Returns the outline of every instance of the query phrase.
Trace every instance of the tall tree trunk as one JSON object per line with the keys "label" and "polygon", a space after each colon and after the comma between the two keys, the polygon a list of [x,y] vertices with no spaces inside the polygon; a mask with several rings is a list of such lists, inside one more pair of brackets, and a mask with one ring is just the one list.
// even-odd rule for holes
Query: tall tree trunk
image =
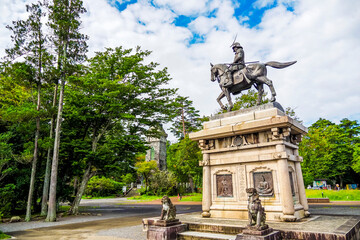
{"label": "tall tree trunk", "polygon": [[94,176],[97,173],[91,171],[91,164],[89,164],[83,175],[83,177],[79,188],[78,189],[76,196],[69,211],[70,214],[77,215],[79,212],[79,205],[88,182],[90,178]]}
{"label": "tall tree trunk", "polygon": [[189,175],[189,182],[190,188],[192,193],[195,192],[194,186],[194,182],[192,177]]}
{"label": "tall tree trunk", "polygon": [[184,106],[182,109],[182,120],[183,134],[184,139],[186,134],[185,123],[184,110]]}
{"label": "tall tree trunk", "polygon": [[55,135],[52,166],[51,171],[49,198],[48,212],[47,217],[45,221],[52,222],[56,220],[56,192],[57,178],[58,164],[59,158],[60,136],[61,125],[62,119],[63,104],[64,94],[65,82],[65,78],[66,77],[62,76],[60,90],[59,101],[57,117]]}
{"label": "tall tree trunk", "polygon": [[[43,191],[42,197],[41,216],[45,216],[47,213],[48,207],[47,203],[48,199],[50,180],[50,173],[51,167],[50,169],[51,163],[51,150],[52,146],[49,146],[47,154],[46,168],[45,173]],[[53,115],[51,121],[50,132],[49,134],[50,142],[53,138],[54,127],[55,119],[55,115]],[[56,105],[58,86],[58,84],[56,84],[54,89],[53,102],[53,107],[54,109]]]}
{"label": "tall tree trunk", "polygon": [[341,175],[339,175],[339,178],[340,188],[343,189],[343,179]]}
{"label": "tall tree trunk", "polygon": [[[30,183],[27,204],[25,221],[30,221],[31,219],[31,213],[32,201],[34,189],[35,182],[36,170],[38,155],[38,141],[40,133],[40,118],[38,115],[36,118],[36,129],[35,134],[34,149],[32,167]],[[41,98],[40,94],[41,90],[41,84],[40,80],[37,84],[38,91],[37,102],[37,110],[38,114],[40,110],[40,104]]]}

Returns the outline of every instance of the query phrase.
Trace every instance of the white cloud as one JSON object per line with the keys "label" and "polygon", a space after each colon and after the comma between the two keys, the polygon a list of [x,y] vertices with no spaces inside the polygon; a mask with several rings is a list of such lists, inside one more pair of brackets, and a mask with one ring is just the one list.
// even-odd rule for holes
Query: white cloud
{"label": "white cloud", "polygon": [[[258,28],[249,28],[241,24],[234,16],[234,5],[231,0],[191,1],[156,0],[155,2],[160,8],[152,6],[148,1],[142,0],[130,5],[122,12],[111,6],[104,0],[84,0],[88,13],[82,18],[84,25],[83,31],[89,35],[90,52],[101,51],[106,47],[124,46],[128,48],[140,45],[145,49],[152,50],[151,60],[161,63],[161,67],[167,67],[173,79],[171,86],[179,88],[180,94],[190,97],[201,114],[210,115],[220,108],[215,100],[220,93],[218,84],[210,82],[210,62],[215,63],[232,62],[233,53],[230,47],[235,35],[244,48],[247,61],[299,61],[295,65],[281,70],[268,68],[268,77],[273,80],[279,102],[284,106],[296,107],[296,113],[308,125],[321,117],[335,121],[347,117],[360,117],[360,111],[357,106],[360,101],[360,70],[358,56],[360,56],[360,1],[322,0],[315,1],[309,0],[291,1],[294,12],[287,11],[288,1],[279,1],[277,6],[266,11]],[[0,32],[0,45],[1,49],[9,46],[9,31],[3,27],[13,20],[24,16],[25,9],[24,2],[20,0],[2,0],[0,21],[2,25]],[[176,17],[182,15],[199,16],[190,23],[188,28],[175,26],[173,22]],[[205,42],[188,46],[188,42],[194,32],[206,37]],[[271,5],[271,0],[262,0],[257,2],[259,7]],[[208,18],[206,14],[216,9],[215,16]],[[242,20],[247,16],[236,16]]]}
{"label": "white cloud", "polygon": [[187,1],[181,0],[154,0],[154,3],[159,6],[171,9],[179,15],[189,15],[198,14],[203,12],[206,11],[206,7],[208,0],[185,0]]}

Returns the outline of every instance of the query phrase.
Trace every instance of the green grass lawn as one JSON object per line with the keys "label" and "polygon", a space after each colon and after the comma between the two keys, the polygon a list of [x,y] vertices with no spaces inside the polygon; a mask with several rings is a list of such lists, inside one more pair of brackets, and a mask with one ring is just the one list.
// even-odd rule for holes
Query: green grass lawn
{"label": "green grass lawn", "polygon": [[188,201],[201,202],[202,200],[202,194],[200,193],[190,193],[192,194],[187,194],[181,198],[183,199],[181,200],[179,201]]}
{"label": "green grass lawn", "polygon": [[164,196],[157,196],[143,195],[139,195],[141,196],[137,196],[126,198],[129,200],[147,201],[151,201],[160,199]]}
{"label": "green grass lawn", "polygon": [[113,195],[107,196],[103,196],[97,197],[84,195],[83,194],[82,199],[104,199],[113,198],[117,198],[118,196]]}
{"label": "green grass lawn", "polygon": [[338,190],[340,191],[332,190],[320,190],[306,189],[306,194],[307,198],[322,198],[322,192],[324,196],[324,197],[330,199],[330,201],[360,201],[360,190]]}

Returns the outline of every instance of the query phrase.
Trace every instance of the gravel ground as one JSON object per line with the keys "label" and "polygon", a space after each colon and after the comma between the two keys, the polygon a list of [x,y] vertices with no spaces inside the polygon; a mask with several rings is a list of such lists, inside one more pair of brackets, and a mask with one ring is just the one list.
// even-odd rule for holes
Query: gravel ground
{"label": "gravel ground", "polygon": [[142,229],[142,225],[137,225],[135,226],[128,227],[109,229],[111,230],[106,230],[97,232],[97,235],[100,236],[118,236],[127,240],[127,239],[132,240],[134,239],[139,240],[146,240],[146,231],[145,233]]}

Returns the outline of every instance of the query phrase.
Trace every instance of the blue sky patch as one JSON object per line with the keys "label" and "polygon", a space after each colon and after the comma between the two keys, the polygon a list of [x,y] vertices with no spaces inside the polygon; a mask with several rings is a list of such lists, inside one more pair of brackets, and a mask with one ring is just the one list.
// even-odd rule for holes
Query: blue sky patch
{"label": "blue sky patch", "polygon": [[243,20],[241,19],[248,16],[248,20],[243,21],[243,24],[247,25],[251,28],[255,27],[259,24],[260,24],[265,11],[275,7],[277,5],[276,1],[273,3],[261,8],[254,7],[254,4],[256,1],[241,0],[240,3],[236,4],[239,6],[234,9],[235,11],[234,16],[239,20]]}
{"label": "blue sky patch", "polygon": [[189,17],[184,15],[180,15],[174,19],[174,22],[175,26],[185,27],[189,26],[188,25],[194,18]]}
{"label": "blue sky patch", "polygon": [[206,39],[206,36],[204,35],[200,35],[197,33],[193,33],[193,34],[192,38],[189,41],[189,45],[191,45],[197,43],[204,43]]}
{"label": "blue sky patch", "polygon": [[121,3],[118,1],[114,1],[108,0],[108,3],[112,6],[116,7],[120,12],[126,9],[128,5],[129,5],[133,4],[137,2],[137,0],[126,0],[121,2]]}
{"label": "blue sky patch", "polygon": [[[260,6],[256,6],[255,1],[243,0],[238,1],[234,0],[234,5],[237,6],[234,10],[235,10],[234,16],[245,25],[249,26],[251,28],[255,28],[260,24],[265,12],[266,11],[275,7],[279,5],[278,1],[270,2],[265,6],[261,7]],[[287,11],[294,12],[295,2],[296,1],[291,1],[284,3],[280,3],[286,7]],[[246,16],[249,20],[243,20]]]}

